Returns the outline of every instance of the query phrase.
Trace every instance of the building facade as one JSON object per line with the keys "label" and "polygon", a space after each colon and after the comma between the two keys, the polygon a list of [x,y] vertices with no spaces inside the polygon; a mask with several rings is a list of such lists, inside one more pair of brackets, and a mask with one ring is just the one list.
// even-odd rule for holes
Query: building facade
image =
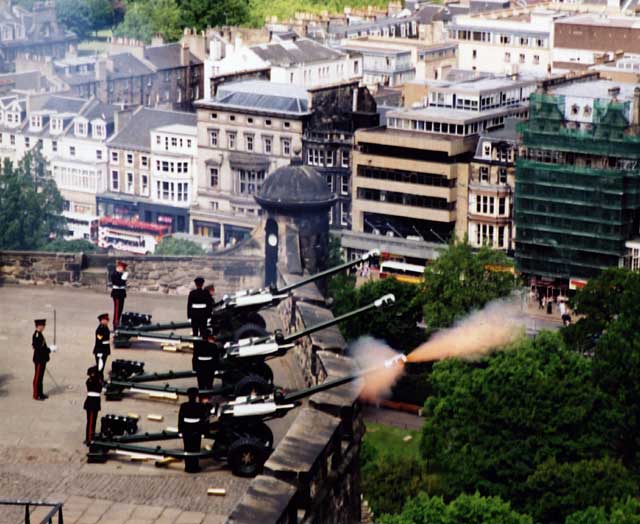
{"label": "building facade", "polygon": [[640,89],[634,86],[599,80],[588,79],[578,83],[562,83],[546,86],[532,96],[529,122],[521,126],[524,150],[517,163],[515,212],[516,228],[516,259],[518,270],[532,279],[532,283],[566,288],[597,275],[603,268],[623,265],[627,252],[626,242],[638,239],[640,215],[640,138],[637,133],[640,122]]}
{"label": "building facade", "polygon": [[189,207],[196,195],[196,118],[195,114],[191,113],[160,110],[141,107],[129,114],[125,112],[118,115],[120,122],[114,135],[108,143],[109,173],[108,189],[97,197],[99,216],[109,216],[170,226],[173,232],[189,232]]}

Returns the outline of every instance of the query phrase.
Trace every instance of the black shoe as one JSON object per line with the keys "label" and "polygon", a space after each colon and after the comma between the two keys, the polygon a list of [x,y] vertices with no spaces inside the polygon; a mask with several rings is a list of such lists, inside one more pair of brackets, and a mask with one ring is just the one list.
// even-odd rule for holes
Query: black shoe
{"label": "black shoe", "polygon": [[44,400],[49,398],[49,396],[45,394],[44,394],[40,396],[42,397],[41,398]]}
{"label": "black shoe", "polygon": [[38,397],[34,400],[42,401],[46,400],[47,397],[41,396]]}

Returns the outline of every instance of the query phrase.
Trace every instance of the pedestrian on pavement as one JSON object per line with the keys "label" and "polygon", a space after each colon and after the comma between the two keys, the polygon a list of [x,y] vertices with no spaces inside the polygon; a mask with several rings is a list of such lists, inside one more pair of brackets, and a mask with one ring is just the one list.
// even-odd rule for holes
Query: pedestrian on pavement
{"label": "pedestrian on pavement", "polygon": [[35,368],[33,383],[33,399],[41,401],[45,400],[49,397],[43,393],[43,379],[45,372],[47,363],[50,359],[50,353],[56,351],[56,346],[52,345],[50,349],[47,344],[43,332],[46,325],[46,319],[34,319],[35,329],[32,337],[33,357],[33,361]]}
{"label": "pedestrian on pavement", "polygon": [[203,289],[204,281],[203,277],[197,277],[194,281],[196,289],[190,291],[188,298],[187,311],[187,316],[191,323],[193,336],[200,336],[204,337],[207,326],[207,322],[211,315],[213,304],[213,299],[211,294],[208,290]]}
{"label": "pedestrian on pavement", "polygon": [[118,328],[123,310],[126,296],[126,284],[128,277],[128,272],[126,272],[127,264],[122,261],[117,261],[115,270],[111,275],[111,280],[112,288],[111,295],[114,305],[113,328],[115,332]]}
{"label": "pedestrian on pavement", "polygon": [[87,415],[85,438],[84,445],[90,445],[94,437],[97,420],[101,407],[101,393],[104,383],[102,374],[96,365],[87,369],[88,377],[86,381],[87,395],[83,406]]}
{"label": "pedestrian on pavement", "polygon": [[564,301],[560,301],[559,304],[559,311],[562,318],[565,315],[566,311],[566,305]]}
{"label": "pedestrian on pavement", "polygon": [[[202,434],[206,432],[206,426],[208,410],[208,406],[197,401],[198,395],[198,388],[189,388],[187,391],[188,401],[181,404],[179,411],[178,429],[183,438],[184,452],[200,452]],[[185,471],[189,473],[196,473],[200,470],[198,457],[185,457]]]}
{"label": "pedestrian on pavement", "polygon": [[538,299],[539,309],[544,309],[544,305],[543,303],[544,299],[542,293],[539,293],[538,295]]}
{"label": "pedestrian on pavement", "polygon": [[99,321],[99,324],[95,332],[95,340],[93,352],[96,361],[96,365],[100,373],[103,373],[107,359],[110,354],[110,342],[109,317],[108,313],[103,313],[97,317]]}

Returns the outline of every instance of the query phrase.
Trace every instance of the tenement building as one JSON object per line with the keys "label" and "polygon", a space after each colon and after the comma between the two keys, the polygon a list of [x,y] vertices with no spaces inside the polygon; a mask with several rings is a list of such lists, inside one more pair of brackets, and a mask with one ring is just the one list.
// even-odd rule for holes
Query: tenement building
{"label": "tenement building", "polygon": [[640,87],[607,81],[589,79],[580,83],[550,83],[531,96],[530,118],[521,128],[524,151],[517,163],[515,212],[516,230],[516,259],[518,270],[531,278],[532,284],[562,288],[579,286],[581,281],[594,277],[604,268],[624,265],[628,242],[638,238],[640,217]]}

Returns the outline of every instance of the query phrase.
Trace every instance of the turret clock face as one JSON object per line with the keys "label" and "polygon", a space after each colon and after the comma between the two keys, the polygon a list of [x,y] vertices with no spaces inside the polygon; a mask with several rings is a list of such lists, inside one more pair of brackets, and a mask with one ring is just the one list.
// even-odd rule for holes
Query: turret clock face
{"label": "turret clock face", "polygon": [[278,240],[277,235],[273,234],[269,234],[267,240],[268,244],[273,247],[277,246],[278,242]]}

